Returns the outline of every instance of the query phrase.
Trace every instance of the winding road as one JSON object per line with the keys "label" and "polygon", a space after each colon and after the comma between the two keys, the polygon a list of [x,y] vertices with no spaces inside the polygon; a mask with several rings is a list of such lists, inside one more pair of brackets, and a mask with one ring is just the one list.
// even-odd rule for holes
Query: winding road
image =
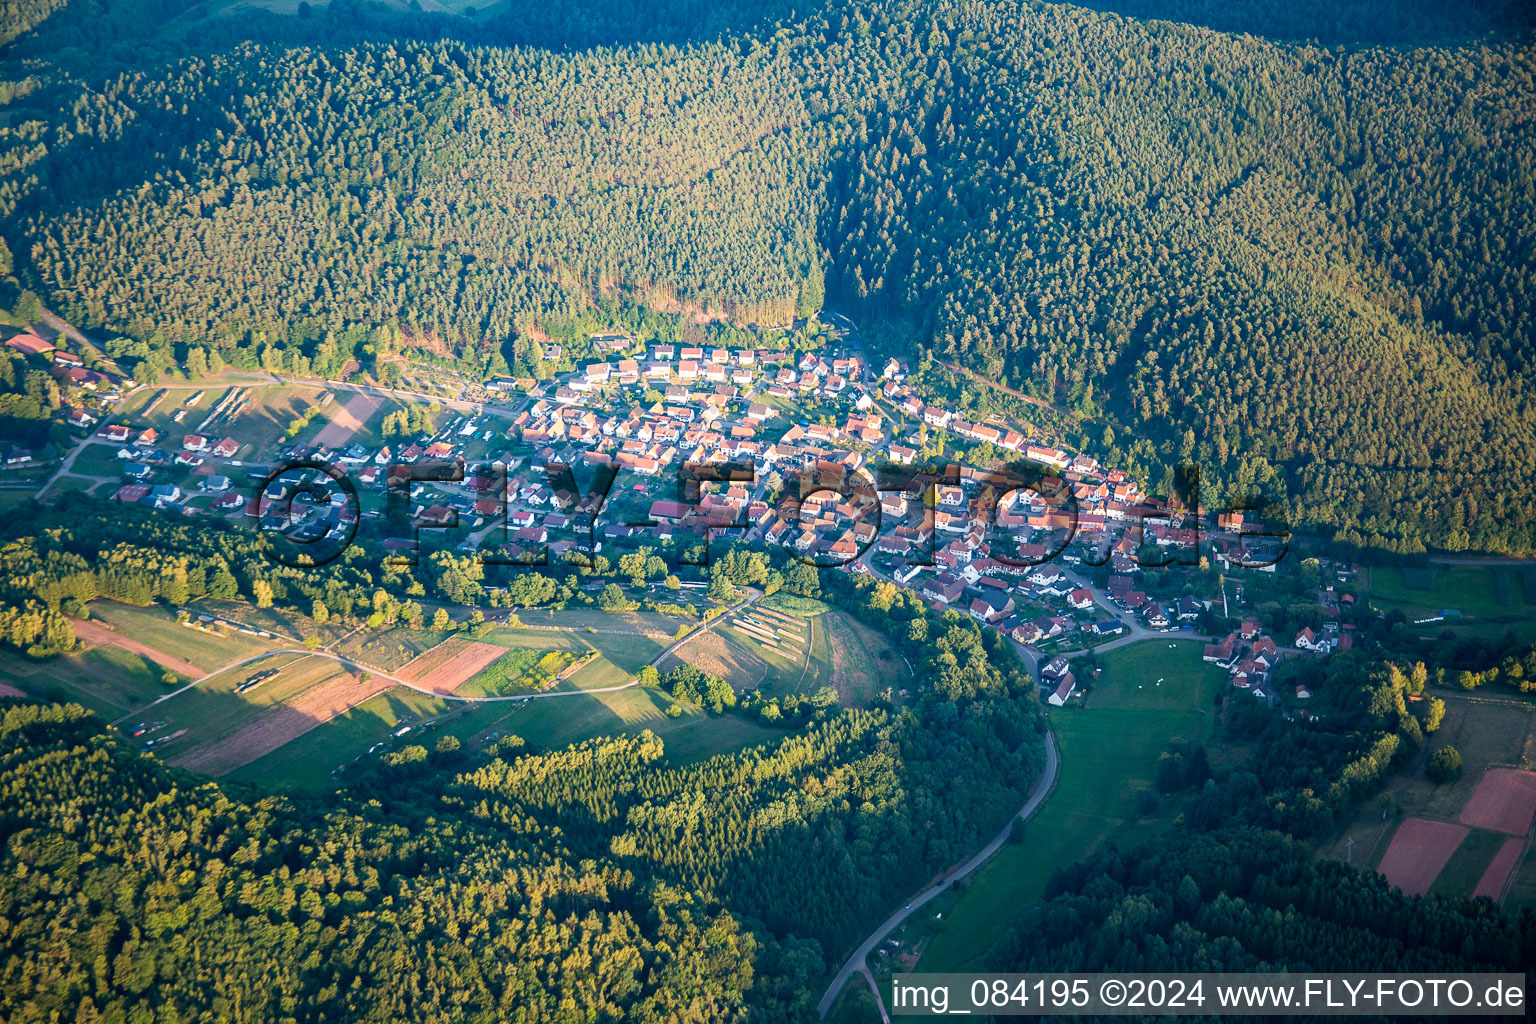
{"label": "winding road", "polygon": [[[1058,775],[1059,759],[1053,733],[1046,731],[1046,761],[1042,772],[1021,810],[1008,821],[995,837],[966,861],[953,868],[915,896],[902,908],[888,918],[853,952],[834,978],[818,1005],[818,1014],[825,1017],[843,986],[854,973],[864,974],[874,984],[867,967],[867,958],[889,933],[922,907],[945,891],[951,884],[969,875],[992,857],[1009,839],[1016,821],[1030,818],[1053,790]],[[889,1020],[877,987],[876,998],[883,1017]]]}

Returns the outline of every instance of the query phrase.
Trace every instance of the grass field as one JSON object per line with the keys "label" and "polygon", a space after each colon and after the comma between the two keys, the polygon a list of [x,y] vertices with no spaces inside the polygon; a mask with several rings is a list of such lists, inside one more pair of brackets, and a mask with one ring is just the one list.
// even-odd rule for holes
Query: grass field
{"label": "grass field", "polygon": [[917,967],[922,971],[969,970],[1016,917],[1019,907],[1040,897],[1052,871],[1090,855],[1101,843],[1118,835],[1130,839],[1168,826],[1174,808],[1165,800],[1149,818],[1139,819],[1133,803],[1141,791],[1151,788],[1158,756],[1177,738],[1203,743],[1211,734],[1213,697],[1226,685],[1226,673],[1200,661],[1201,644],[1157,639],[1131,645],[1103,655],[1104,668],[1085,707],[1052,710],[1049,715],[1062,760],[1056,790],[1026,826],[1024,842],[1009,844],[973,876],[963,895],[950,908]]}
{"label": "grass field", "polygon": [[[343,666],[329,659],[289,654],[279,654],[223,673],[196,687],[144,711],[142,717],[165,724],[148,739],[185,730],[185,735],[156,746],[155,753],[170,760],[195,747],[230,737],[273,705],[285,702],[320,682],[346,672]],[[243,684],[275,669],[277,676],[243,693],[235,692]],[[139,723],[131,719],[123,724],[128,727]]]}
{"label": "grass field", "polygon": [[[713,717],[685,705],[681,716],[673,719],[664,713],[671,700],[661,693],[636,687],[616,692],[514,703],[462,704],[395,688],[320,726],[286,746],[234,772],[231,778],[263,787],[318,792],[340,783],[331,770],[365,756],[370,746],[386,741],[402,725],[412,725],[412,733],[391,742],[396,745],[419,742],[430,747],[438,736],[453,735],[471,750],[478,750],[492,734],[522,736],[536,749],[556,749],[597,735],[634,734],[648,728],[663,739],[669,759],[679,763],[701,760],[716,754],[782,738],[785,733],[733,715]],[[421,731],[424,723],[433,723],[430,731]]]}
{"label": "grass field", "polygon": [[[208,429],[213,433],[234,438],[243,445],[239,456],[250,461],[259,461],[269,454],[271,446],[283,438],[289,425],[319,403],[327,390],[315,385],[282,384],[246,388],[231,415],[222,416]],[[323,411],[315,417],[314,423],[322,423],[326,416]],[[339,394],[333,403],[342,398]]]}
{"label": "grass field", "polygon": [[[160,447],[166,447],[172,440],[179,447],[180,435],[193,432],[229,390],[228,385],[210,383],[201,387],[166,389],[148,388],[128,397],[112,412],[111,421],[126,424],[135,432],[152,427],[165,436]],[[183,413],[179,422],[175,419],[178,413]]]}
{"label": "grass field", "polygon": [[178,623],[172,613],[158,606],[139,608],[106,600],[98,600],[89,604],[91,615],[109,624],[118,632],[139,642],[209,671],[236,660],[272,649],[274,645],[259,638],[228,630],[212,633]]}
{"label": "grass field", "polygon": [[823,614],[830,610],[830,606],[821,601],[788,594],[782,591],[764,598],[760,603],[762,607],[802,617],[812,617]]}
{"label": "grass field", "polygon": [[[371,447],[382,445],[385,441],[381,431],[384,419],[391,413],[404,408],[406,403],[391,397],[364,395],[352,391],[340,390],[334,393],[333,399],[312,422],[310,428],[300,435],[302,440],[311,444],[321,444],[324,439],[346,434],[345,444],[359,443]],[[360,425],[347,435],[345,426],[358,423],[361,413]],[[327,433],[327,428],[339,420],[341,429]],[[360,397],[367,400],[354,405]]]}
{"label": "grass field", "polygon": [[1503,834],[1475,828],[1467,835],[1431,886],[1430,893],[1448,896],[1468,896],[1474,890],[1493,857],[1509,837]]}
{"label": "grass field", "polygon": [[124,461],[117,458],[119,446],[114,444],[92,442],[82,448],[71,465],[69,475],[83,477],[108,477],[125,483],[129,481],[123,476]]}
{"label": "grass field", "polygon": [[831,682],[831,652],[824,625],[814,620],[796,620],[789,630],[801,637],[801,643],[785,638],[776,649],[761,642],[751,629],[723,623],[710,632],[698,634],[671,654],[659,667],[663,673],[682,663],[693,664],[705,672],[722,676],[739,692],[757,689],[770,696],[810,692]]}
{"label": "grass field", "polygon": [[1515,567],[1451,566],[1424,567],[1379,567],[1370,571],[1370,600],[1385,613],[1400,609],[1411,621],[1435,616],[1446,610],[1459,611],[1461,615],[1421,627],[1436,633],[1448,628],[1476,635],[1501,635],[1512,628],[1519,635],[1536,636],[1536,605],[1529,604],[1530,591],[1524,584],[1524,570]]}
{"label": "grass field", "polygon": [[151,702],[171,690],[161,680],[164,669],[140,655],[116,648],[105,647],[38,662],[7,652],[0,652],[0,678],[12,683],[32,695],[62,702],[78,702],[109,721]]}
{"label": "grass field", "polygon": [[335,646],[336,652],[387,671],[399,668],[446,638],[447,634],[431,629],[410,629],[402,624],[391,628],[374,630],[366,628],[353,632]]}
{"label": "grass field", "polygon": [[878,693],[888,688],[896,692],[910,687],[916,678],[911,666],[884,635],[842,612],[836,612],[815,620],[822,626],[830,648],[833,684],[839,691],[841,704],[863,706],[869,704]]}

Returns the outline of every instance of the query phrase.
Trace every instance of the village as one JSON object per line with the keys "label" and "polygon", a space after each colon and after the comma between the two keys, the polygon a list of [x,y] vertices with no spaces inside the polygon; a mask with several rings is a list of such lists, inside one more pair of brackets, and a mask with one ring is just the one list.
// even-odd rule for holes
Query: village
{"label": "village", "polygon": [[[12,338],[8,346],[51,362],[77,404],[66,418],[88,443],[111,446],[122,477],[110,497],[176,514],[219,516],[307,543],[363,531],[392,554],[437,545],[493,561],[533,565],[653,546],[688,576],[682,552],[721,537],[780,547],[812,565],[877,576],[915,591],[939,611],[952,609],[1012,638],[1055,707],[1072,700],[1081,682],[1067,666],[1079,654],[1165,632],[1208,639],[1204,659],[1229,671],[1234,686],[1277,704],[1269,674],[1285,654],[1322,654],[1352,645],[1352,593],[1318,592],[1329,619],[1276,642],[1251,617],[1232,635],[1210,636],[1211,622],[1227,620],[1229,595],[1199,592],[1208,578],[1195,570],[1211,558],[1225,571],[1273,572],[1285,542],[1239,511],[1195,518],[1164,497],[1149,496],[1132,476],[999,417],[974,423],[909,386],[907,367],[895,358],[872,361],[843,332],[829,331],[824,345],[807,351],[644,344],[619,331],[591,337],[592,359],[543,381],[498,377],[483,384],[487,402],[463,412],[441,408],[420,433],[384,439],[376,428],[386,388],[325,389],[297,435],[253,440],[240,432],[243,400],[232,391],[192,419],[179,410],[157,427],[113,411],[131,388],[39,339]],[[993,466],[964,465],[968,446],[996,454]],[[198,406],[202,392],[169,399]],[[543,354],[553,362],[565,355],[553,344]]]}

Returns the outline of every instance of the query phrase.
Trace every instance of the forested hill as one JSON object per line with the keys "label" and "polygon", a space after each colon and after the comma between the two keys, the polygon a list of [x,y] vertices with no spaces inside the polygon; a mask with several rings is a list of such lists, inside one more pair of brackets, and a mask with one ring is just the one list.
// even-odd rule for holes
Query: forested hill
{"label": "forested hill", "polygon": [[1004,0],[829,0],[819,5],[584,2],[545,14],[521,4],[468,18],[338,2],[301,16],[181,14],[172,0],[100,0],[119,27],[135,4],[157,12],[99,50],[67,28],[89,8],[70,4],[8,50],[0,215],[22,279],[85,325],[173,343],[218,345],[236,366],[271,348],[279,364],[327,344],[362,345],[369,329],[395,321],[414,337],[514,364],[531,327],[613,300],[745,323],[779,324],[830,299],[893,351],[936,354],[1152,438],[1164,460],[1198,459],[1214,491],[1264,490],[1289,499],[1293,519],[1389,550],[1531,550],[1536,489],[1536,321],[1536,155],[1529,4],[1436,2],[1286,5],[1137,0],[1083,7]]}

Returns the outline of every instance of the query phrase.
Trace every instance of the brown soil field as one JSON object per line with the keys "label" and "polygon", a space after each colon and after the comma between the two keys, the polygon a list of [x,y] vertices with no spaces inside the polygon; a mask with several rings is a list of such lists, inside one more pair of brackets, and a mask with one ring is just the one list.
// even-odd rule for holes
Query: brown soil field
{"label": "brown soil field", "polygon": [[0,682],[0,697],[27,697],[25,692],[7,683]]}
{"label": "brown soil field", "polygon": [[395,673],[398,678],[416,684],[440,694],[450,694],[480,671],[507,653],[507,649],[498,645],[455,638],[447,641],[422,654]]}
{"label": "brown soil field", "polygon": [[335,447],[347,443],[356,432],[363,427],[367,420],[383,403],[384,399],[364,394],[355,394],[343,406],[336,408],[331,420],[315,437],[315,443],[322,446]]}
{"label": "brown soil field", "polygon": [[128,638],[97,622],[78,619],[70,619],[77,637],[85,642],[97,645],[110,645],[138,654],[180,674],[196,679],[206,674],[204,670],[186,661],[161,652],[151,647]]}
{"label": "brown soil field", "polygon": [[359,674],[344,673],[308,688],[285,703],[272,706],[247,724],[232,733],[198,745],[170,759],[172,763],[190,770],[214,776],[224,775],[277,749],[394,685],[387,679],[372,677],[365,683]]}
{"label": "brown soil field", "polygon": [[1536,811],[1536,772],[1494,767],[1488,769],[1460,812],[1459,820],[1465,824],[1515,835],[1524,835],[1530,830]]}
{"label": "brown soil field", "polygon": [[744,650],[735,648],[716,632],[698,634],[667,656],[657,668],[663,675],[680,664],[690,664],[707,674],[720,676],[740,692],[760,686],[768,671],[768,665],[755,656],[748,656]]}
{"label": "brown soil field", "polygon": [[1398,887],[1407,894],[1420,895],[1426,893],[1470,830],[1464,826],[1418,818],[1408,818],[1401,823],[1377,869],[1390,884]]}
{"label": "brown soil field", "polygon": [[1502,902],[1508,881],[1518,864],[1525,841],[1519,838],[1510,838],[1504,842],[1488,866],[1473,892],[1472,897],[1486,897],[1497,902]]}

